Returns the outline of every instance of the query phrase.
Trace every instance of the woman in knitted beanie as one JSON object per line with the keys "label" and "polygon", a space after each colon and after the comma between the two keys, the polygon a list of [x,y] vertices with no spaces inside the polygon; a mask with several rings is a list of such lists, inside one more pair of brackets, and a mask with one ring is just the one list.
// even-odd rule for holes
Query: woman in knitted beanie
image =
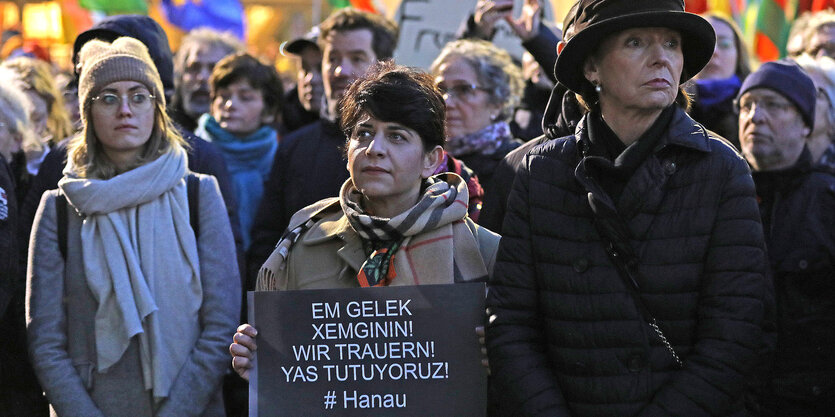
{"label": "woman in knitted beanie", "polygon": [[233,239],[226,211],[214,177],[188,173],[183,141],[167,117],[161,79],[144,45],[135,39],[123,37],[111,43],[93,40],[81,48],[79,92],[83,130],[68,144],[68,161],[58,188],[43,195],[32,232],[27,289],[27,326],[30,354],[54,415],[115,416],[145,416],[224,415],[220,384],[227,365],[224,340],[237,323],[240,306],[240,287]]}

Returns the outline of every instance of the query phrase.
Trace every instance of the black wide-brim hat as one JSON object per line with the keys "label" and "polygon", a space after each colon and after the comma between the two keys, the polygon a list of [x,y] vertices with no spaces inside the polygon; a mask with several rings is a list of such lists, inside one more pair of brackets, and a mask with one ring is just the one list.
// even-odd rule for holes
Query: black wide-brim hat
{"label": "black wide-brim hat", "polygon": [[705,19],[695,14],[684,11],[684,2],[680,0],[580,0],[574,23],[575,34],[568,42],[559,55],[555,68],[555,75],[558,81],[576,93],[583,93],[594,87],[585,79],[583,69],[585,60],[607,36],[632,28],[643,27],[663,27],[676,30],[681,34],[684,63],[680,84],[697,75],[710,60],[714,51],[716,36],[711,24]]}

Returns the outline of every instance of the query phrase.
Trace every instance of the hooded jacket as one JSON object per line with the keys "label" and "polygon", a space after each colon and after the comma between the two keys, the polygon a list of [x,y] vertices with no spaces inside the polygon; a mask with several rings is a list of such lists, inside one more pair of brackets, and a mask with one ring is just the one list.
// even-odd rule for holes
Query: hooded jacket
{"label": "hooded jacket", "polygon": [[99,39],[111,42],[119,37],[126,36],[140,40],[148,49],[150,55],[160,75],[163,87],[168,92],[173,91],[174,86],[173,79],[173,55],[169,45],[167,36],[161,26],[150,17],[141,15],[117,15],[108,17],[100,21],[86,31],[78,35],[73,46],[73,61],[76,65],[78,53],[84,44],[93,39]]}

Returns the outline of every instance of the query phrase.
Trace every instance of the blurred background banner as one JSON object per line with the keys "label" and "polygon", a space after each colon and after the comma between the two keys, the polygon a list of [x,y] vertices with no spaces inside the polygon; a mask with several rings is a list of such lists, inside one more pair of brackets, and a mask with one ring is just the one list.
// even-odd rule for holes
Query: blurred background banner
{"label": "blurred background banner", "polygon": [[710,12],[722,14],[732,18],[742,29],[747,42],[751,46],[753,55],[762,62],[774,60],[786,56],[786,47],[791,27],[795,20],[805,12],[815,12],[835,7],[835,0],[686,0],[686,7],[689,12],[700,13]]}
{"label": "blurred background banner", "polygon": [[240,39],[244,40],[244,9],[239,0],[187,0],[183,1],[163,0],[160,4],[163,14],[168,23],[185,32],[200,27],[208,27],[223,31],[230,31]]}
{"label": "blurred background banner", "polygon": [[148,14],[148,3],[144,0],[80,0],[79,3],[83,8],[104,13],[108,15],[119,14]]}
{"label": "blurred background banner", "polygon": [[[400,64],[428,68],[431,63],[447,42],[455,39],[456,32],[461,25],[474,10],[477,0],[460,0],[453,2],[446,0],[401,0],[394,19],[400,25],[400,36],[395,54],[396,61]],[[506,22],[502,20],[496,24],[496,33],[492,43],[507,50],[513,57],[521,60],[523,49],[520,41]],[[543,6],[545,23],[553,28],[554,16],[552,5],[546,2]],[[525,0],[514,0],[515,17],[519,17],[519,12]]]}
{"label": "blurred background banner", "polygon": [[363,10],[376,13],[379,13],[381,9],[379,5],[375,5],[373,0],[329,0],[330,6],[336,9],[348,7],[353,7],[357,9]]}
{"label": "blurred background banner", "polygon": [[[453,38],[460,24],[473,10],[476,0],[52,0],[0,1],[0,28],[4,32],[0,41],[0,60],[20,51],[44,57],[61,67],[69,67],[72,42],[78,34],[86,30],[98,20],[112,14],[147,14],[159,22],[168,34],[172,49],[176,50],[182,37],[190,30],[202,26],[230,32],[244,40],[250,52],[274,61],[280,72],[292,71],[292,61],[282,54],[280,44],[303,35],[337,8],[351,7],[382,14],[394,19],[401,25],[401,37],[395,57],[403,64],[427,67],[447,41]],[[728,16],[739,24],[754,57],[761,61],[778,59],[786,55],[786,45],[792,23],[806,11],[818,11],[835,6],[835,0],[685,0],[687,10],[696,13],[712,12]],[[557,27],[574,1],[567,0],[543,0],[546,25]],[[520,43],[503,21],[498,27],[495,43],[518,57],[521,53]],[[523,0],[516,0],[517,15]]]}

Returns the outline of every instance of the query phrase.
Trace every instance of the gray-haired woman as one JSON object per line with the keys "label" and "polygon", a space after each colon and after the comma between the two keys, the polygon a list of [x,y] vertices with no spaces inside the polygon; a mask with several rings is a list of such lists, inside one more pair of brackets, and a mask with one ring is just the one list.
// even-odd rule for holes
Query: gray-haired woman
{"label": "gray-haired woman", "polygon": [[794,59],[812,79],[817,89],[814,127],[807,139],[807,146],[810,151],[813,161],[822,167],[835,171],[835,120],[835,60],[825,55],[814,57],[804,54]]}
{"label": "gray-haired woman", "polygon": [[508,122],[520,100],[523,84],[520,70],[512,61],[507,52],[488,42],[480,40],[465,39],[448,43],[432,64],[430,70],[438,87],[442,91],[447,110],[446,123],[447,142],[445,148],[452,156],[461,160],[476,173],[483,188],[489,193],[493,171],[506,154],[520,145],[521,141],[513,138]]}
{"label": "gray-haired woman", "polygon": [[676,102],[681,84],[706,65],[714,49],[714,33],[707,20],[685,11],[682,0],[580,0],[574,27],[577,32],[558,57],[557,80],[581,96],[589,109],[573,136],[553,140],[530,151],[517,175],[508,203],[498,261],[486,303],[493,316],[486,332],[489,358],[500,415],[646,416],[742,415],[744,383],[759,354],[767,289],[763,235],[749,167],[732,148],[692,120]]}

